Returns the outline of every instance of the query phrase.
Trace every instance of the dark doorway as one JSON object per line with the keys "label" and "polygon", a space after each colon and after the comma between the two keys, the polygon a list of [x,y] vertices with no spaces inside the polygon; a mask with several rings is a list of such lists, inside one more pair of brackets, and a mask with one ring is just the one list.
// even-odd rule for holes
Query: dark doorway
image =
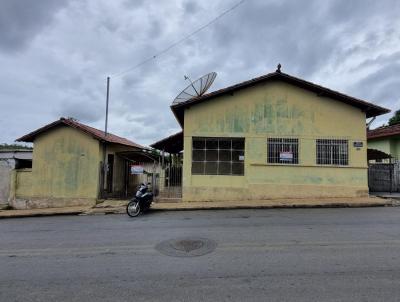
{"label": "dark doorway", "polygon": [[113,191],[113,177],[114,159],[114,155],[112,154],[108,154],[107,163],[108,163],[107,176],[107,191],[108,193],[112,193]]}

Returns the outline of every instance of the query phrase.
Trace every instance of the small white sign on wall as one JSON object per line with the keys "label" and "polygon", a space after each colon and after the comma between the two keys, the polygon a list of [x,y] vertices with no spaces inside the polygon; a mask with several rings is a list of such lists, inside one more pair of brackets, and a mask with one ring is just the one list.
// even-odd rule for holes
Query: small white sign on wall
{"label": "small white sign on wall", "polygon": [[244,155],[239,155],[239,159],[240,161],[244,161]]}
{"label": "small white sign on wall", "polygon": [[143,166],[139,165],[132,165],[131,168],[131,173],[132,175],[136,175],[143,174],[144,170]]}
{"label": "small white sign on wall", "polygon": [[283,161],[293,161],[293,152],[287,151],[282,151],[284,152],[280,152],[280,160]]}

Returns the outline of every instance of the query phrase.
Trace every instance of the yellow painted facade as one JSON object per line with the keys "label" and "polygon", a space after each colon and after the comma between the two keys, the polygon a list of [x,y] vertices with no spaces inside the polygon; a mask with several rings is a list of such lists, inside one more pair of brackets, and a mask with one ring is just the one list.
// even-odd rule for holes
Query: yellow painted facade
{"label": "yellow painted facade", "polygon": [[[318,96],[314,93],[283,82],[267,82],[208,100],[185,109],[184,120],[184,150],[183,201],[243,200],[250,199],[324,197],[349,197],[368,195],[365,114],[360,109],[332,99]],[[200,175],[191,175],[192,137],[240,137],[245,138],[244,176]],[[316,139],[348,139],[349,162],[348,166],[324,166],[316,164]],[[299,165],[275,164],[267,164],[267,138],[299,138]],[[359,148],[352,147],[354,141],[363,142],[363,147]]]}
{"label": "yellow painted facade", "polygon": [[61,127],[51,130],[37,137],[34,142],[33,162],[32,171],[32,197],[37,198],[84,198],[95,200],[97,197],[99,189],[99,171],[101,158],[99,141],[80,131],[69,127]]}
{"label": "yellow painted facade", "polygon": [[[54,207],[85,205],[94,205],[99,197],[101,177],[100,169],[103,158],[103,143],[89,135],[77,129],[67,126],[50,129],[35,138],[32,165],[32,169],[16,170],[13,175],[13,192],[15,200],[13,204],[14,208],[31,208]],[[108,143],[106,154],[114,154],[113,179],[113,191],[124,190],[125,161],[116,154],[119,152],[136,150],[136,148]],[[107,177],[103,186],[107,188]]]}

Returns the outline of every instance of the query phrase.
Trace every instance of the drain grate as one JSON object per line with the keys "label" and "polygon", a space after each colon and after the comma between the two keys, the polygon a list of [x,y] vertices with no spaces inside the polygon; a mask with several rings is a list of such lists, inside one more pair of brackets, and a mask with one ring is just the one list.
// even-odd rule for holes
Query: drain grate
{"label": "drain grate", "polygon": [[209,239],[203,238],[178,238],[164,241],[156,245],[154,248],[163,254],[168,256],[179,257],[192,257],[201,256],[210,253],[214,251],[217,245],[215,241]]}

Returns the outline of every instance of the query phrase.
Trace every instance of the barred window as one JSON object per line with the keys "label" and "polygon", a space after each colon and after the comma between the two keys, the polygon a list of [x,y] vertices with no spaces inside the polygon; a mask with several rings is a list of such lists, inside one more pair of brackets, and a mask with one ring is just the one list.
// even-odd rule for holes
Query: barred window
{"label": "barred window", "polygon": [[339,139],[316,139],[316,160],[317,164],[322,165],[348,165],[348,141]]}
{"label": "barred window", "polygon": [[294,138],[268,138],[268,157],[267,159],[268,163],[294,164],[298,164],[299,160],[298,153],[298,139]]}
{"label": "barred window", "polygon": [[192,144],[192,174],[197,175],[244,175],[244,152],[245,142],[244,138],[215,138],[193,137]]}

